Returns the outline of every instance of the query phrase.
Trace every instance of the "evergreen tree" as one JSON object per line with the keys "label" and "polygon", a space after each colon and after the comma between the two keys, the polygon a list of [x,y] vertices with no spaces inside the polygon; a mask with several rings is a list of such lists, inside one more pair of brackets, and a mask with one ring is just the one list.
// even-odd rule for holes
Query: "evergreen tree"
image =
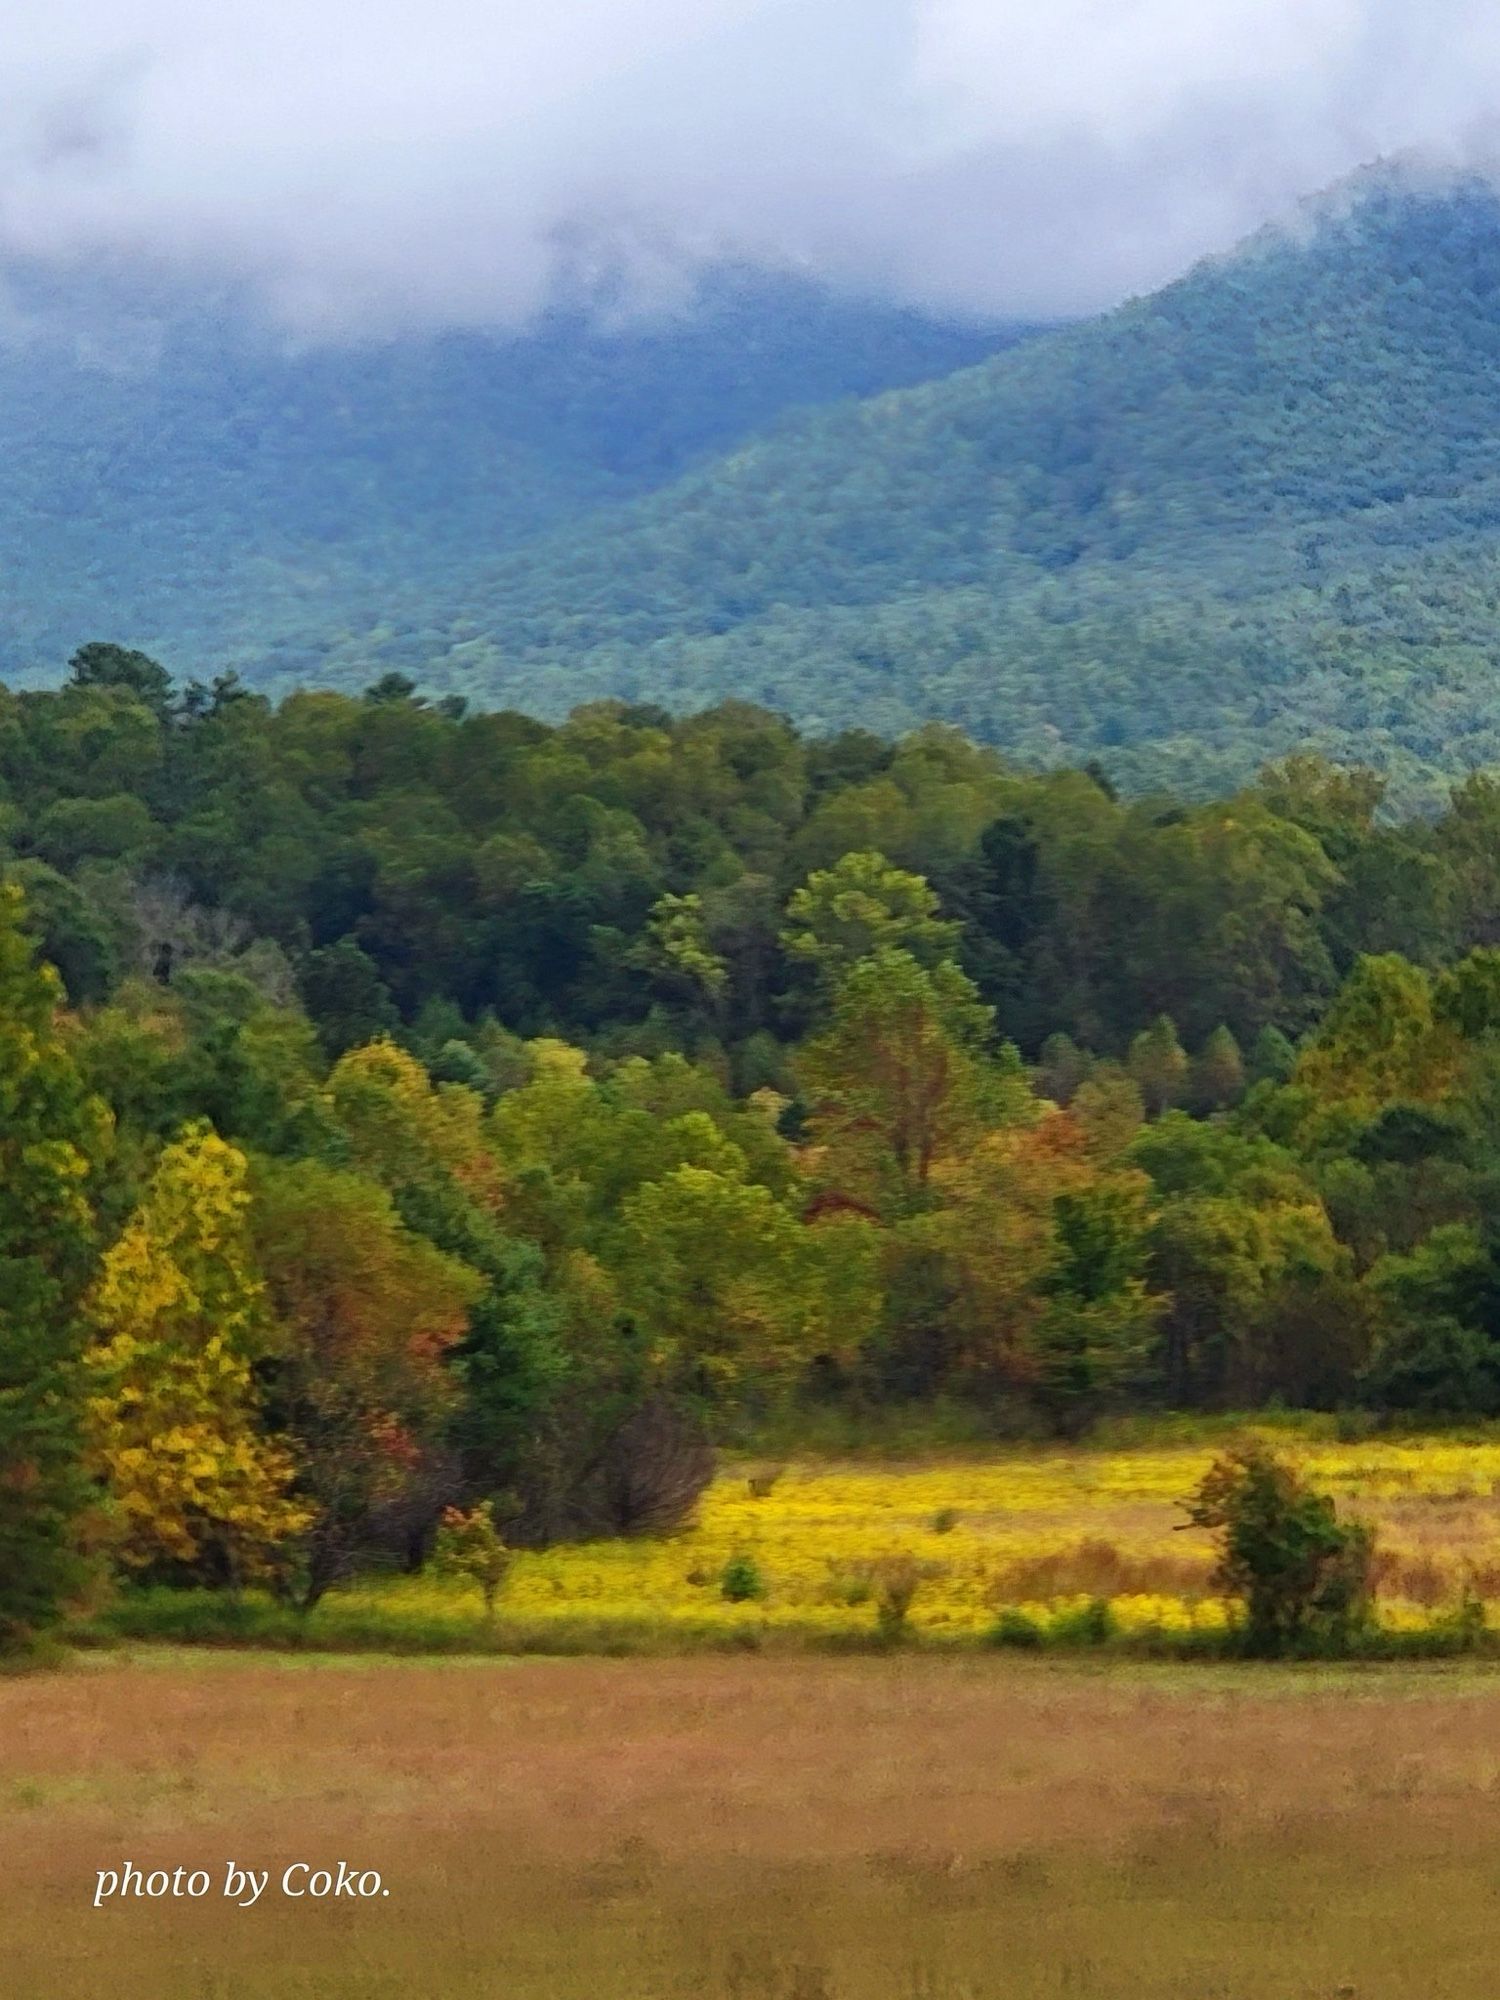
{"label": "evergreen tree", "polygon": [[1036,1080],[1039,1093],[1062,1106],[1070,1104],[1081,1085],[1088,1079],[1092,1066],[1091,1058],[1066,1033],[1056,1032],[1047,1037],[1041,1048]]}
{"label": "evergreen tree", "polygon": [[78,1297],[88,1275],[94,1235],[88,1183],[106,1142],[108,1116],[100,1102],[89,1095],[54,1023],[61,987],[54,970],[36,963],[24,929],[24,899],[17,886],[0,886],[0,1649],[21,1644],[52,1621],[81,1576],[74,1525],[88,1497],[79,1457]]}
{"label": "evergreen tree", "polygon": [[1266,1026],[1257,1036],[1251,1050],[1248,1075],[1252,1082],[1284,1083],[1289,1079],[1296,1065],[1296,1051],[1294,1045],[1282,1031],[1273,1026]]}
{"label": "evergreen tree", "polygon": [[1180,1043],[1175,1025],[1168,1016],[1162,1015],[1131,1041],[1128,1064],[1129,1073],[1140,1089],[1148,1115],[1157,1116],[1181,1103],[1186,1095],[1190,1078],[1190,1062]]}
{"label": "evergreen tree", "polygon": [[91,642],[79,648],[69,660],[72,684],[77,687],[103,687],[123,689],[160,715],[165,715],[171,703],[172,683],[167,671],[145,653],[107,642]]}
{"label": "evergreen tree", "polygon": [[1192,1092],[1195,1108],[1204,1114],[1222,1110],[1237,1102],[1244,1092],[1246,1080],[1244,1061],[1237,1041],[1227,1026],[1221,1025],[1209,1036],[1192,1067]]}

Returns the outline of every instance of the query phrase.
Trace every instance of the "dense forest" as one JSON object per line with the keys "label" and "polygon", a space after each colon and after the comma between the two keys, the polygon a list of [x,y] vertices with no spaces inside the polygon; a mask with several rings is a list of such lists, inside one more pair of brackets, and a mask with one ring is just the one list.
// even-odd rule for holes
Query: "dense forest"
{"label": "dense forest", "polygon": [[1371,175],[1309,212],[1303,233],[1272,232],[1103,318],[1052,332],[941,380],[805,418],[635,503],[556,533],[492,565],[480,588],[442,617],[332,643],[318,673],[343,681],[380,663],[445,690],[556,714],[599,694],[691,706],[728,693],[756,699],[817,730],[858,722],[893,733],[938,716],[1039,765],[1098,757],[1131,789],[1166,783],[1201,796],[1245,780],[1266,756],[1299,746],[1387,771],[1403,800],[1433,803],[1445,778],[1500,759],[1495,689],[1500,439],[1500,202],[1487,182],[1432,192],[1391,171]]}
{"label": "dense forest", "polygon": [[[152,281],[136,268],[97,266],[71,275],[8,263],[0,274],[0,528],[8,548],[7,593],[0,615],[0,672],[9,680],[47,674],[87,630],[126,627],[165,660],[247,669],[268,689],[311,677],[341,633],[371,631],[377,645],[470,601],[499,556],[542,532],[643,493],[799,410],[950,373],[1021,337],[1022,327],[969,327],[831,290],[809,277],[719,266],[627,304],[602,280],[562,295],[534,325],[515,331],[348,333],[314,342],[276,333],[245,295]],[[431,637],[435,652],[461,636],[446,624]]]}
{"label": "dense forest", "polygon": [[0,694],[0,1629],[14,1637],[46,1621],[87,1561],[150,1580],[270,1580],[305,1603],[367,1561],[417,1560],[445,1506],[494,1501],[518,1542],[628,1531],[669,1521],[705,1478],[712,1445],[812,1410],[959,1411],[976,1435],[1079,1434],[1112,1410],[1300,1404],[1385,1418],[1500,1415],[1500,784],[1472,777],[1432,819],[1385,817],[1378,775],[1297,756],[1215,803],[1118,797],[1097,768],[1028,774],[942,725],[889,741],[859,730],[819,739],[742,702],[677,721],[651,706],[589,704],[560,724],[426,701],[402,678],[271,702],[228,677],[179,689],[149,656],[101,643],[80,650],[60,691]]}
{"label": "dense forest", "polygon": [[579,298],[527,332],[278,347],[248,325],[242,302],[162,299],[127,285],[20,287],[0,361],[0,517],[12,550],[0,669],[13,684],[44,684],[82,632],[122,629],[180,673],[231,670],[273,697],[317,684],[355,693],[385,672],[407,675],[425,691],[560,719],[585,701],[613,697],[686,711],[732,695],[784,712],[813,735],[856,724],[893,736],[937,717],[1035,769],[1099,760],[1120,789],[1208,797],[1248,781],[1266,758],[1302,748],[1382,772],[1394,807],[1433,810],[1453,777],[1500,762],[1494,638],[1500,603],[1499,200],[1487,182],[1430,187],[1388,168],[1311,205],[1301,232],[1272,231],[1103,318],[1053,329],[957,328],[788,277],[724,270],[643,320],[608,299]]}

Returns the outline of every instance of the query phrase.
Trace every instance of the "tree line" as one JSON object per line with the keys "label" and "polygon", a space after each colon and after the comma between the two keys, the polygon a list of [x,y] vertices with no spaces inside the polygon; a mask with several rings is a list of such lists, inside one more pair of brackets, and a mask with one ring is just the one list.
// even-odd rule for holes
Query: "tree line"
{"label": "tree line", "polygon": [[1500,1268],[1493,1218],[1500,1107],[1500,785],[1475,777],[1431,820],[1388,821],[1372,775],[1294,759],[1222,801],[1119,800],[1096,770],[1027,775],[947,729],[809,740],[776,716],[735,703],[685,720],[613,703],[580,709],[562,726],[429,704],[389,677],[359,697],[303,692],[274,707],[228,678],[179,690],[144,654],[84,647],[61,690],[0,697],[0,1631],[19,1641],[101,1575],[235,1587],[259,1580],[305,1605],[368,1562],[422,1563],[446,1510],[489,1507],[514,1543],[669,1528],[702,1489],[715,1445],[817,1404],[853,1412],[957,1409],[988,1434],[1078,1434],[1111,1410],[1306,1405],[1428,1420],[1500,1414]]}

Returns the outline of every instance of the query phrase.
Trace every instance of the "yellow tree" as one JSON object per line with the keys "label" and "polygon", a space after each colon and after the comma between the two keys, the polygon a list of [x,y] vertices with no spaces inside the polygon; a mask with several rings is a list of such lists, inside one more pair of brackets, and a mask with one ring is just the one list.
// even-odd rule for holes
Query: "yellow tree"
{"label": "yellow tree", "polygon": [[253,1364],[265,1352],[270,1328],[248,1234],[245,1155],[202,1125],[189,1128],[164,1151],[142,1201],[105,1257],[86,1305],[98,1340],[87,1356],[90,1457],[94,1472],[106,1483],[118,1513],[118,1559],[135,1571],[186,1565],[230,1582],[264,1569],[277,1547],[306,1527],[309,1513],[288,1496],[295,1468],[288,1452],[261,1431]]}
{"label": "yellow tree", "polygon": [[500,1206],[500,1172],[483,1130],[484,1104],[478,1093],[458,1083],[435,1084],[417,1059],[386,1039],[345,1053],[332,1071],[328,1088],[334,1115],[349,1141],[352,1165],[393,1191],[411,1187],[432,1188],[446,1181],[481,1208],[493,1211]]}

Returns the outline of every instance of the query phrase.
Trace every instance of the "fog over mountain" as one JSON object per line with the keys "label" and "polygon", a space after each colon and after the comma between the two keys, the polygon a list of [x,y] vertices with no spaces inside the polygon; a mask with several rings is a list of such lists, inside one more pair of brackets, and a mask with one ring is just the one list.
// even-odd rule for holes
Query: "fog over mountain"
{"label": "fog over mountain", "polygon": [[306,337],[517,322],[602,271],[618,276],[617,302],[657,308],[678,298],[698,264],[730,257],[790,265],[949,312],[1035,318],[1095,309],[1151,287],[1374,156],[1404,153],[1472,166],[1492,157],[1500,82],[1500,15],[1473,0],[1049,0],[587,0],[216,0],[58,0],[12,14],[0,52],[0,259],[100,260],[236,284],[276,322]]}

